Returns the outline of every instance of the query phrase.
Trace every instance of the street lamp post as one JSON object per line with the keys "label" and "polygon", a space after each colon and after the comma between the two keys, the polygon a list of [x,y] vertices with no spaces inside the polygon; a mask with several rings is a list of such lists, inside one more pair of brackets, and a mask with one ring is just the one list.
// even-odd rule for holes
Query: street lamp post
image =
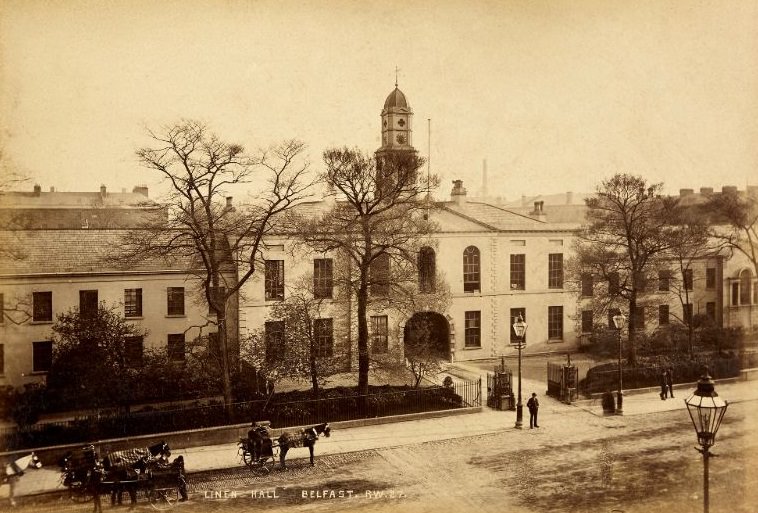
{"label": "street lamp post", "polygon": [[714,383],[706,368],[704,374],[697,383],[697,388],[690,397],[684,400],[697,434],[697,439],[701,449],[695,448],[703,455],[704,471],[704,513],[708,513],[709,509],[709,458],[714,455],[708,450],[714,445],[716,434],[729,404],[717,395],[715,391]]}
{"label": "street lamp post", "polygon": [[517,339],[515,345],[512,341],[511,344],[516,346],[518,350],[518,382],[517,413],[515,428],[522,429],[523,419],[522,391],[521,386],[521,360],[522,350],[525,346],[525,336],[528,325],[520,314],[517,319],[514,319],[514,323],[512,326]]}
{"label": "street lamp post", "polygon": [[623,383],[622,360],[622,331],[626,323],[626,318],[623,314],[619,313],[613,316],[613,321],[615,326],[618,331],[618,379],[617,402],[616,415],[623,415],[623,396],[622,391]]}

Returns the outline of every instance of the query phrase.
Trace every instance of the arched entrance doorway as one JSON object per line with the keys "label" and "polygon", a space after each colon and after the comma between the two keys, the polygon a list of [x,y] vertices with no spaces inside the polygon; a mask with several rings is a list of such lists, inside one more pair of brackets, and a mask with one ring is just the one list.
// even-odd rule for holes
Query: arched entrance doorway
{"label": "arched entrance doorway", "polygon": [[404,329],[404,350],[407,355],[413,353],[422,353],[431,358],[437,357],[446,360],[450,360],[450,324],[444,315],[434,312],[420,312],[413,315],[406,323]]}

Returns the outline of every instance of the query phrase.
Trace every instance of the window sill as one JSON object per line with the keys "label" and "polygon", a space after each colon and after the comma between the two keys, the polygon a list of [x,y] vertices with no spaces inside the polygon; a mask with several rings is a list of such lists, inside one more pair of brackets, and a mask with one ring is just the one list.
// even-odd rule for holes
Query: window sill
{"label": "window sill", "polygon": [[168,314],[164,316],[166,317],[164,318],[186,318],[186,314]]}
{"label": "window sill", "polygon": [[480,346],[470,346],[466,347],[464,347],[461,349],[465,351],[470,350],[480,350],[483,348]]}
{"label": "window sill", "polygon": [[124,319],[128,321],[129,320],[141,320],[145,318],[142,316],[133,316],[129,317],[125,316]]}
{"label": "window sill", "polygon": [[28,372],[27,376],[43,376],[48,374],[50,372],[48,371],[33,371],[29,373]]}
{"label": "window sill", "polygon": [[564,339],[560,338],[554,338],[552,339],[548,339],[547,342],[548,344],[559,343],[563,343],[564,341]]}
{"label": "window sill", "polygon": [[51,320],[42,320],[34,321],[34,320],[30,322],[30,324],[35,325],[40,325],[53,324],[53,321]]}

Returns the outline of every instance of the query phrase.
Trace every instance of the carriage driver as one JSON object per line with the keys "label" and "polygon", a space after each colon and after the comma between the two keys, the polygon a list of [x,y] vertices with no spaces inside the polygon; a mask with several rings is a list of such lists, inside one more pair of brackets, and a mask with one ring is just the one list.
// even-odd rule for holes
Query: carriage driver
{"label": "carriage driver", "polygon": [[188,500],[187,485],[184,470],[184,459],[181,455],[174,459],[172,463],[168,462],[171,454],[170,451],[165,451],[160,453],[156,459],[157,466],[163,468],[176,468],[178,471],[178,478],[179,482],[178,491],[180,495],[179,502],[184,502]]}

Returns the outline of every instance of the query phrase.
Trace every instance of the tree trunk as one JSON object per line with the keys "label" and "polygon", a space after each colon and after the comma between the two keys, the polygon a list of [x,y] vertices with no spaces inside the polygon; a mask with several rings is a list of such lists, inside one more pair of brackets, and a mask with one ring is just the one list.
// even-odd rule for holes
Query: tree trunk
{"label": "tree trunk", "polygon": [[629,300],[629,312],[627,352],[628,364],[631,366],[635,366],[637,362],[636,359],[636,328],[635,324],[636,302],[636,291],[633,291]]}
{"label": "tree trunk", "polygon": [[313,339],[310,342],[310,351],[309,358],[310,374],[312,386],[313,398],[318,400],[319,396],[318,376],[316,359],[315,354],[315,345]]}
{"label": "tree trunk", "polygon": [[357,306],[358,338],[357,342],[358,350],[358,393],[364,396],[368,394],[369,374],[368,330],[367,315],[368,293],[368,277],[369,273],[368,264],[361,266],[360,286],[357,295]]}
{"label": "tree trunk", "polygon": [[232,414],[232,402],[233,402],[229,363],[228,352],[228,342],[226,326],[226,311],[225,302],[216,313],[218,324],[218,333],[217,335],[219,343],[221,365],[222,383],[222,390],[227,418],[231,420]]}

